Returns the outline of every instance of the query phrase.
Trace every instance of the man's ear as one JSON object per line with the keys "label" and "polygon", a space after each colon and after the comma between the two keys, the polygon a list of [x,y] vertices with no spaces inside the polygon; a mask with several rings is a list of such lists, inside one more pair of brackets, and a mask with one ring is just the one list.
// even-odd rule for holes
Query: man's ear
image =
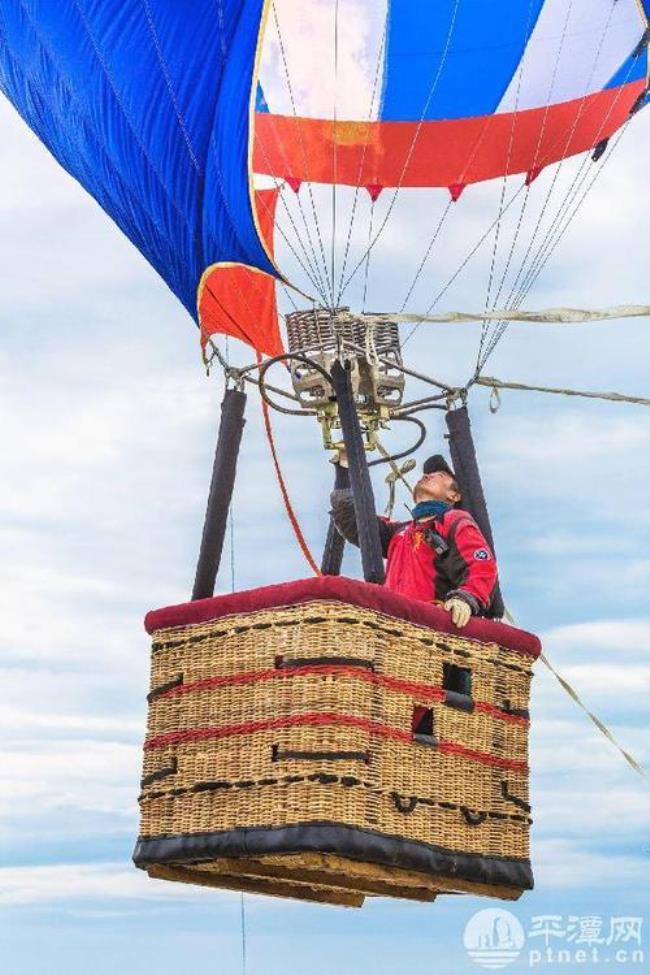
{"label": "man's ear", "polygon": [[457,504],[462,500],[462,496],[460,492],[452,490],[449,491],[448,501],[453,504]]}

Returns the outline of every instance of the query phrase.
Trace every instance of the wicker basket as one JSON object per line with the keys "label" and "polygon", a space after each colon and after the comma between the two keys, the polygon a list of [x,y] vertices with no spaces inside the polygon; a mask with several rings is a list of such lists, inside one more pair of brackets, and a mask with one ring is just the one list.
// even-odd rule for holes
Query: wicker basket
{"label": "wicker basket", "polygon": [[341,578],[323,577],[195,602],[150,613],[146,624],[153,637],[152,672],[141,798],[141,829],[133,860],[155,877],[359,907],[365,895],[386,895],[432,901],[439,892],[466,892],[514,899],[533,884],[528,855],[529,814],[527,757],[529,689],[532,663],[540,651],[537,638],[502,624],[475,619],[460,633],[440,607],[405,599],[379,587]]}

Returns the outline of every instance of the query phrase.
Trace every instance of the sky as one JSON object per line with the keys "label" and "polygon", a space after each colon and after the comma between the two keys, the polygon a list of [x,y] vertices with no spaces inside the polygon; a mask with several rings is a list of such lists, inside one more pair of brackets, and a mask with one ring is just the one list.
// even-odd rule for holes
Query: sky
{"label": "sky", "polygon": [[[243,971],[240,896],[149,880],[130,861],[137,832],[137,798],[148,683],[148,641],[141,622],[146,611],[190,598],[223,389],[222,375],[203,370],[195,326],[162,282],[84,192],[62,172],[6,103],[0,100],[0,412],[3,420],[0,471],[0,616],[0,749],[0,974],[5,975],[75,975],[91,968],[96,974],[156,970],[160,975],[191,967],[232,974]],[[642,407],[510,392],[495,415],[488,410],[489,390],[473,390],[470,405],[507,602],[521,625],[540,634],[551,661],[637,759],[649,767],[650,587],[650,416]],[[509,908],[528,933],[540,915],[600,917],[606,933],[612,916],[643,916],[648,900],[649,789],[538,663],[532,699],[532,856],[537,888]],[[356,912],[246,896],[244,906],[248,973],[435,971],[441,975],[479,971],[463,949],[463,929],[476,911],[498,904],[477,898],[447,898],[426,907],[378,899]],[[647,300],[648,161],[650,111],[630,127],[529,299],[528,308],[565,304],[590,307]],[[489,363],[488,374],[526,383],[649,395],[649,322],[634,319],[589,326],[511,326]],[[233,510],[234,552],[227,551],[218,584],[221,593],[309,575],[286,520],[263,433],[257,396],[251,392]],[[399,199],[368,276],[372,308],[391,308],[402,295],[447,199],[414,193]],[[311,419],[273,418],[282,466],[309,545],[318,554],[325,534],[331,470]],[[422,309],[457,258],[488,224],[500,186],[469,189],[459,202],[450,235],[425,269],[409,307]],[[408,346],[407,361],[453,383],[467,379],[477,354],[477,326],[422,326]],[[444,308],[483,307],[489,250],[445,298]],[[432,412],[419,461],[443,446],[443,419]],[[588,971],[637,970],[640,964],[600,961]],[[357,255],[368,228],[364,214],[353,231]],[[346,556],[346,574],[360,575],[358,553]],[[250,352],[230,342],[233,361],[250,362]],[[381,473],[375,473],[378,507],[387,499]],[[543,201],[552,177],[543,173],[535,192]],[[530,971],[526,950],[508,970]],[[586,971],[575,959],[562,968]]]}

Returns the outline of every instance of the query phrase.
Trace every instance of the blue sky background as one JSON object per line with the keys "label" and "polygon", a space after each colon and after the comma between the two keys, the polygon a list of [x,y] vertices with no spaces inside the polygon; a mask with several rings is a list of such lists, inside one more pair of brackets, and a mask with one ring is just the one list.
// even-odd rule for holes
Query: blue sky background
{"label": "blue sky background", "polygon": [[[2,688],[0,785],[0,972],[4,975],[202,971],[241,972],[240,897],[150,880],[131,866],[148,674],[148,643],[141,624],[146,609],[186,600],[191,589],[223,387],[218,373],[205,379],[194,325],[148,266],[47,154],[4,102],[0,104],[0,412],[3,420],[0,472],[0,684]],[[540,633],[551,659],[628,748],[648,765],[650,526],[650,414],[642,408],[509,392],[496,416],[489,414],[487,391],[476,391],[471,406],[508,602],[523,626]],[[532,750],[536,889],[511,908],[527,929],[534,914],[602,915],[643,915],[648,901],[648,834],[650,793],[539,664],[534,684]],[[433,907],[378,900],[357,912],[248,897],[246,903],[249,973],[433,971],[438,975],[478,971],[462,950],[462,930],[474,912],[495,902],[473,898],[442,898]],[[647,302],[648,157],[650,112],[636,120],[527,306]],[[503,379],[648,394],[650,340],[646,320],[578,327],[511,327],[486,371]],[[254,397],[251,393],[234,509],[235,587],[245,588],[309,574],[285,519]],[[275,420],[283,468],[309,542],[317,552],[324,536],[331,470],[310,420]],[[393,307],[436,216],[422,194],[404,194],[371,269],[371,307]],[[465,380],[476,356],[477,330],[472,326],[423,327],[409,346],[408,361],[452,382]],[[459,247],[483,228],[496,198],[478,187],[464,194],[447,250],[428,268],[413,307],[420,308]],[[445,307],[481,307],[485,285],[485,259],[450,294]],[[439,448],[444,421],[432,412],[422,459]],[[360,573],[355,553],[345,563],[349,574]],[[384,506],[385,488],[377,475],[378,504]],[[231,349],[238,362],[249,360],[245,349]],[[529,971],[524,957],[509,970]],[[621,969],[603,962],[589,971]],[[227,565],[219,586],[230,589]]]}

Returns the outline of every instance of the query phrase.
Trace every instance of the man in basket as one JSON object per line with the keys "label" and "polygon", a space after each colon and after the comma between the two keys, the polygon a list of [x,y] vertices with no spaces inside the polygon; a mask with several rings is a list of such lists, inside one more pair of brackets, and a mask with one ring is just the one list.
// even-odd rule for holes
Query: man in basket
{"label": "man in basket", "polygon": [[[378,516],[381,545],[386,564],[385,587],[412,599],[439,602],[450,612],[454,624],[459,628],[464,627],[472,615],[487,614],[497,582],[497,565],[489,545],[471,515],[457,506],[462,500],[460,489],[453,472],[441,455],[434,455],[425,462],[422,476],[413,489],[414,506],[411,520],[401,522]],[[335,461],[336,478],[331,497],[331,515],[338,532],[352,544],[359,545],[357,527],[345,451],[341,449]]]}

